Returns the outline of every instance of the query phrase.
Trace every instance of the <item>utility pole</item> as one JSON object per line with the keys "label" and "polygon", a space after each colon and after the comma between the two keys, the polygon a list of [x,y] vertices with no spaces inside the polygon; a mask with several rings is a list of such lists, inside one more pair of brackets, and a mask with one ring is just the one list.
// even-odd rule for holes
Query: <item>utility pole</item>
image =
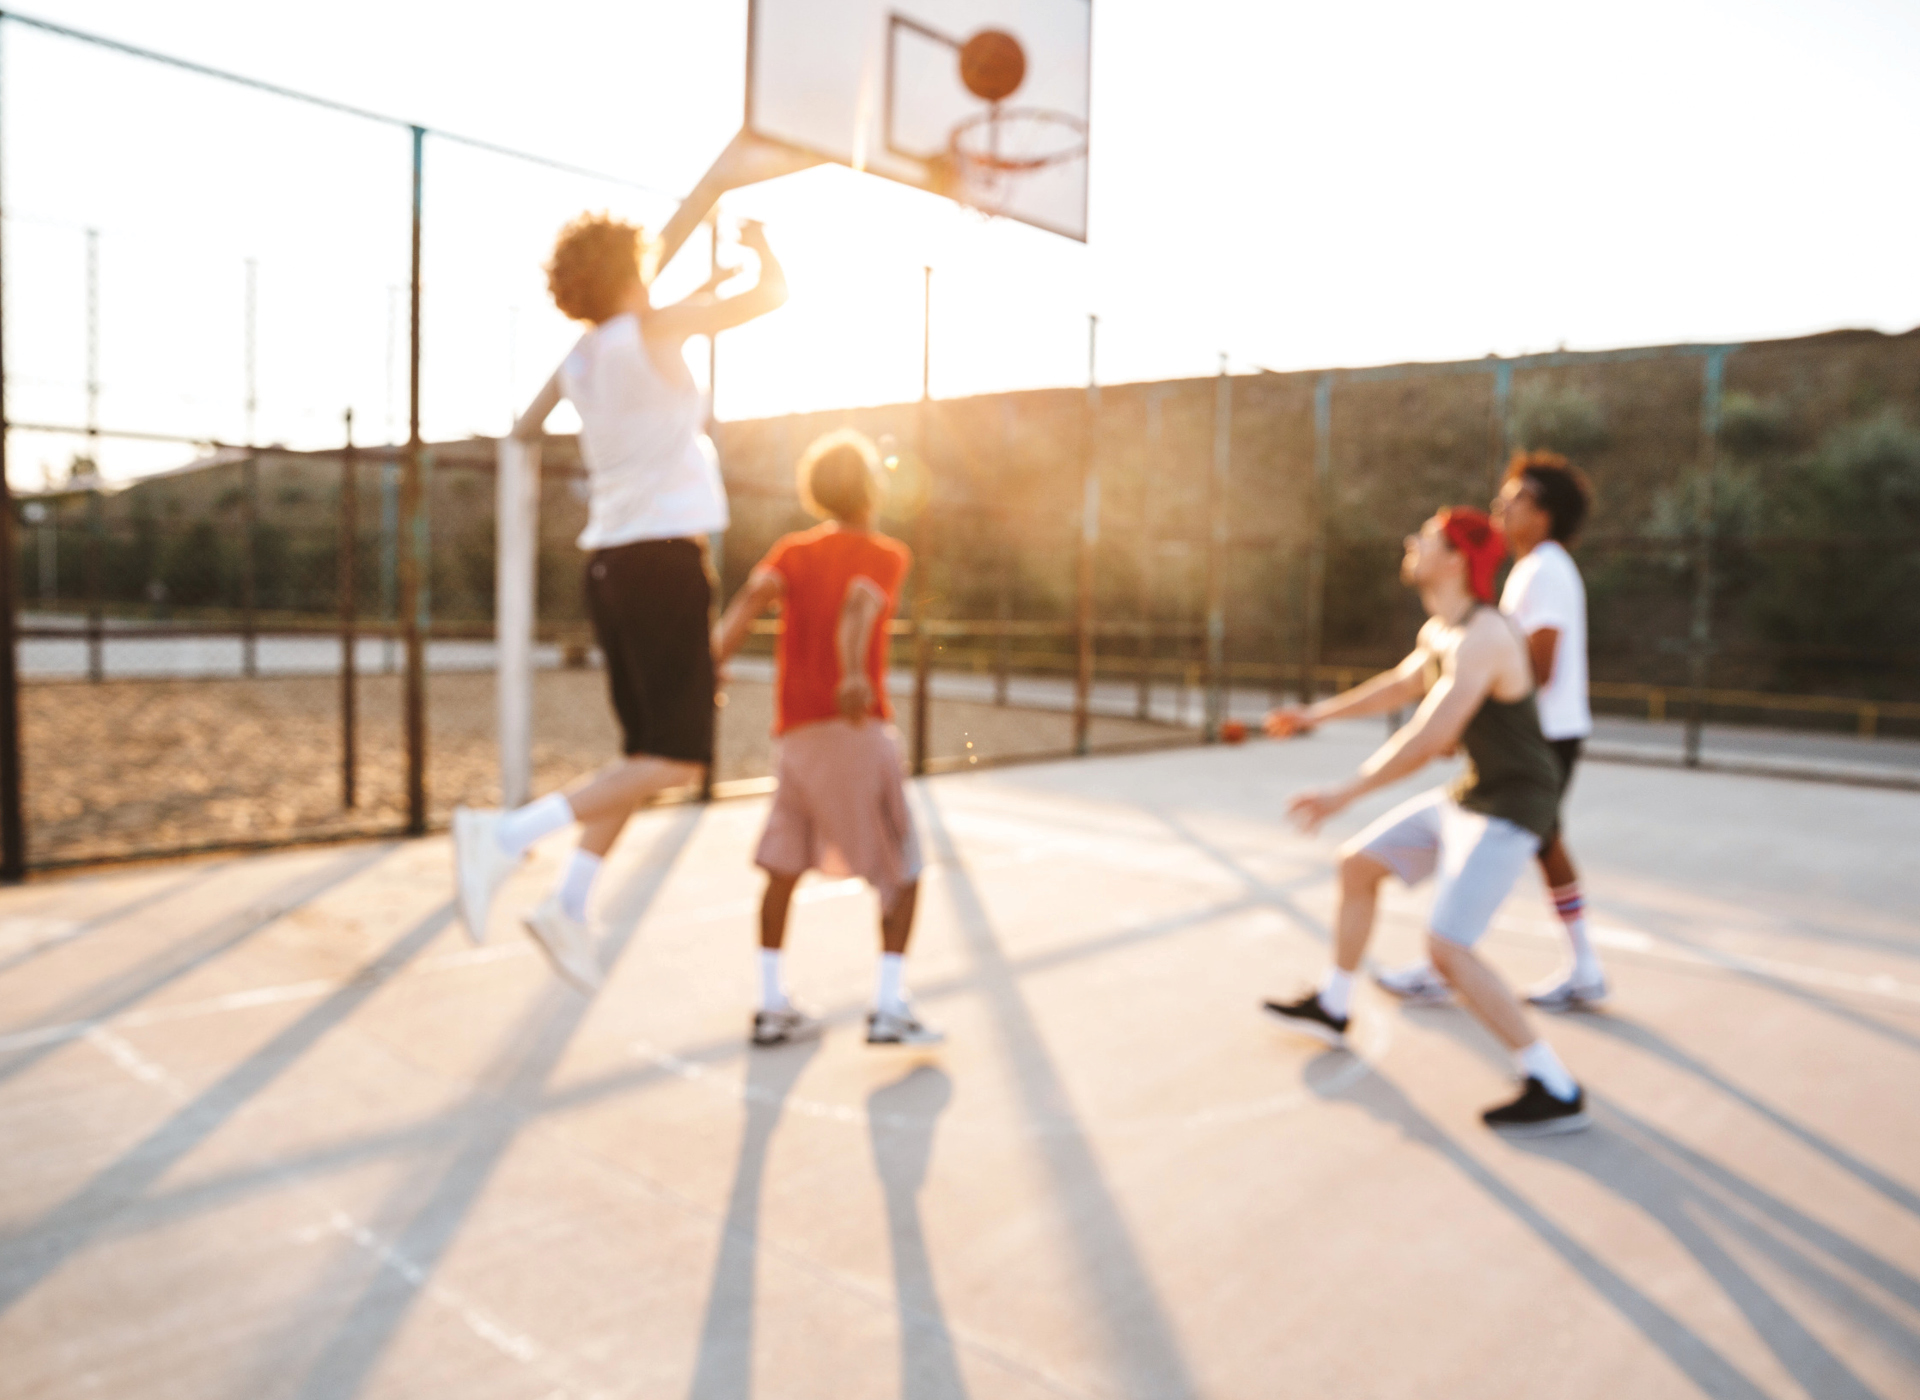
{"label": "utility pole", "polygon": [[242,466],[243,506],[241,597],[242,611],[242,673],[248,678],[257,674],[256,608],[257,594],[258,459],[255,451],[257,406],[256,358],[257,260],[245,259],[245,440],[248,454]]}

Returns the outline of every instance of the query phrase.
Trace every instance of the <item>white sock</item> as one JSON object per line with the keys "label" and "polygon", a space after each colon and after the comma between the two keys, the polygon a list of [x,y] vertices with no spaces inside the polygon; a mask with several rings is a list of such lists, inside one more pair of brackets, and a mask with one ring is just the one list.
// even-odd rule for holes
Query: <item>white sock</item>
{"label": "white sock", "polygon": [[593,884],[603,866],[603,858],[581,849],[576,849],[571,856],[558,889],[562,909],[569,917],[582,922],[586,921],[588,901]]}
{"label": "white sock", "polygon": [[882,953],[879,963],[875,1001],[876,1009],[888,1013],[900,1013],[906,1010],[906,999],[903,984],[904,959],[902,954]]}
{"label": "white sock", "polygon": [[513,855],[521,854],[540,839],[573,824],[577,820],[564,794],[555,793],[536,800],[503,815],[496,828],[496,838],[501,848]]}
{"label": "white sock", "polygon": [[1323,1009],[1336,1020],[1349,1017],[1354,975],[1330,965],[1323,977],[1318,990],[1318,998]]}
{"label": "white sock", "polygon": [[1589,983],[1601,980],[1603,975],[1597,954],[1589,938],[1584,912],[1584,899],[1579,885],[1576,881],[1564,886],[1550,889],[1550,896],[1569,939],[1574,959],[1574,976],[1580,982]]}
{"label": "white sock", "polygon": [[1579,1088],[1573,1078],[1552,1048],[1544,1039],[1538,1039],[1514,1054],[1514,1060],[1519,1071],[1540,1081],[1550,1094],[1564,1102],[1571,1101]]}
{"label": "white sock", "polygon": [[761,988],[760,1009],[764,1011],[784,1010],[790,1005],[784,986],[782,967],[782,950],[763,948],[759,949],[759,964]]}

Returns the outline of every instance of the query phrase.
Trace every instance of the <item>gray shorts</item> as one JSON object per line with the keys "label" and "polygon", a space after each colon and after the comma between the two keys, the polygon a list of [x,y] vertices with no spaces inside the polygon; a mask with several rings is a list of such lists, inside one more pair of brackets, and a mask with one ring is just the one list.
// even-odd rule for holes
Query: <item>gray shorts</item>
{"label": "gray shorts", "polygon": [[1486,816],[1463,809],[1442,789],[1418,795],[1387,813],[1343,846],[1342,856],[1360,851],[1382,862],[1409,885],[1437,875],[1437,891],[1428,925],[1433,933],[1455,944],[1469,948],[1481,937],[1517,879],[1536,858],[1542,838],[1505,818]]}

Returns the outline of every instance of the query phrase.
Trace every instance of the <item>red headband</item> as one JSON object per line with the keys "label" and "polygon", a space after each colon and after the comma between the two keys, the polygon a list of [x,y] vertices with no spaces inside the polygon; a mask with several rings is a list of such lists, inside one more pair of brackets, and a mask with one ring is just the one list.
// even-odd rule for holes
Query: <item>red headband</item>
{"label": "red headband", "polygon": [[1491,603],[1494,598],[1493,586],[1495,573],[1506,552],[1506,540],[1492,525],[1486,513],[1470,507],[1443,508],[1438,514],[1443,532],[1455,550],[1467,557],[1469,589],[1483,602]]}

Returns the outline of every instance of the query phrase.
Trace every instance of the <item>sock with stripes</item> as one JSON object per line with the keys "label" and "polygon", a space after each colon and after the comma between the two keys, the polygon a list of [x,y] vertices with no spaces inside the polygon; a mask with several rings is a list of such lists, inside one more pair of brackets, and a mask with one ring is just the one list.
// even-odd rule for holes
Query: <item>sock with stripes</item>
{"label": "sock with stripes", "polygon": [[1575,976],[1580,982],[1588,983],[1600,980],[1603,974],[1599,960],[1588,933],[1584,910],[1584,900],[1577,880],[1550,890],[1557,914],[1566,930],[1574,957]]}

